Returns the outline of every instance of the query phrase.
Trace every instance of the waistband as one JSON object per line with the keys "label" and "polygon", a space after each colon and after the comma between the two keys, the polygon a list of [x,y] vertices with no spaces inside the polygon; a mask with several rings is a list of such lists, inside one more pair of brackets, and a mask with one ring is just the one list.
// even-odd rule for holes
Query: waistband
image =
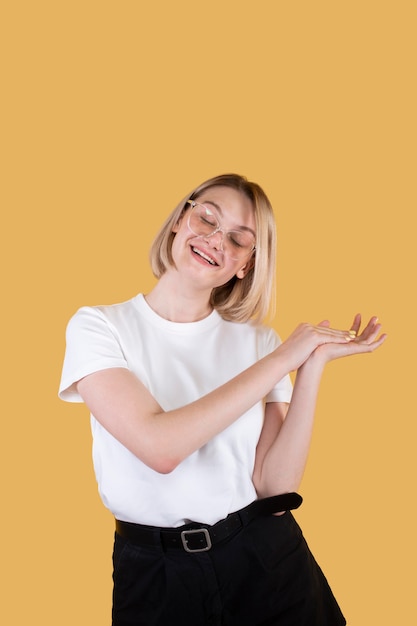
{"label": "waistband", "polygon": [[137,546],[162,546],[163,550],[174,549],[181,549],[189,553],[204,552],[209,550],[215,545],[225,541],[257,517],[265,516],[298,508],[302,502],[302,498],[298,493],[292,492],[257,500],[242,509],[231,514],[226,518],[213,525],[207,525],[193,522],[177,528],[169,528],[145,526],[138,524],[116,520],[116,533]]}

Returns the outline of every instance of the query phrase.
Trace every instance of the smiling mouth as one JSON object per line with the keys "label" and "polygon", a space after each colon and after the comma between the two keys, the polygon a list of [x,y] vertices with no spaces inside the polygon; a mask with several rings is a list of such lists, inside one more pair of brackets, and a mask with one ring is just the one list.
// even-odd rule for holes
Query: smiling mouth
{"label": "smiling mouth", "polygon": [[195,247],[192,246],[192,251],[200,257],[206,261],[211,265],[214,266],[218,266],[218,263],[211,257]]}

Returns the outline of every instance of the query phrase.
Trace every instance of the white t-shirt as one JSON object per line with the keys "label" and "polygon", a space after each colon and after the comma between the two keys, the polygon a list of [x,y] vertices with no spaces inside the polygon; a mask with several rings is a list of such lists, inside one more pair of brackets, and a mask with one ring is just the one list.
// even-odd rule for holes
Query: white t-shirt
{"label": "white t-shirt", "polygon": [[[281,342],[275,332],[265,326],[227,322],[215,310],[203,320],[191,323],[174,323],[158,316],[148,305],[144,296],[140,294],[126,302],[109,306],[83,307],[71,318],[67,328],[67,344],[59,395],[65,401],[82,402],[74,384],[86,375],[104,369],[118,367],[127,368],[136,374],[164,410],[168,411],[188,404],[223,384],[273,350]],[[170,474],[160,474],[144,464],[111,435],[91,416],[94,467],[101,498],[117,519],[154,526],[175,527],[191,521],[213,524],[257,498],[252,479],[256,448],[263,424],[265,402],[289,402],[291,397],[291,380],[287,375],[268,395],[212,440],[188,457]]]}

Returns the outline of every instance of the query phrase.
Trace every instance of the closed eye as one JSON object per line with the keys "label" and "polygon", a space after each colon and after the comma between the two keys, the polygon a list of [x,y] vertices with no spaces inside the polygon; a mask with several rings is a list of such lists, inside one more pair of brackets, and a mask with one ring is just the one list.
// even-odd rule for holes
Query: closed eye
{"label": "closed eye", "polygon": [[233,246],[239,248],[243,247],[243,244],[234,237],[233,235],[229,234],[229,239]]}
{"label": "closed eye", "polygon": [[202,223],[202,224],[207,225],[213,228],[214,230],[217,226],[217,222],[213,219],[207,219],[209,218],[205,215],[200,215],[199,218]]}

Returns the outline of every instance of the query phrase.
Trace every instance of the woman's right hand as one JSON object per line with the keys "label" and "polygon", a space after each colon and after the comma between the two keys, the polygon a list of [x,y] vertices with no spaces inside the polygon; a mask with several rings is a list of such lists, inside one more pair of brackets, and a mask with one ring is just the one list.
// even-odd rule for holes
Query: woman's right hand
{"label": "woman's right hand", "polygon": [[347,344],[354,340],[356,336],[351,330],[339,330],[333,329],[327,326],[325,320],[318,325],[314,325],[307,323],[301,323],[281,345],[275,351],[281,358],[285,358],[289,371],[297,370],[310,356],[319,346],[329,343],[338,344]]}

